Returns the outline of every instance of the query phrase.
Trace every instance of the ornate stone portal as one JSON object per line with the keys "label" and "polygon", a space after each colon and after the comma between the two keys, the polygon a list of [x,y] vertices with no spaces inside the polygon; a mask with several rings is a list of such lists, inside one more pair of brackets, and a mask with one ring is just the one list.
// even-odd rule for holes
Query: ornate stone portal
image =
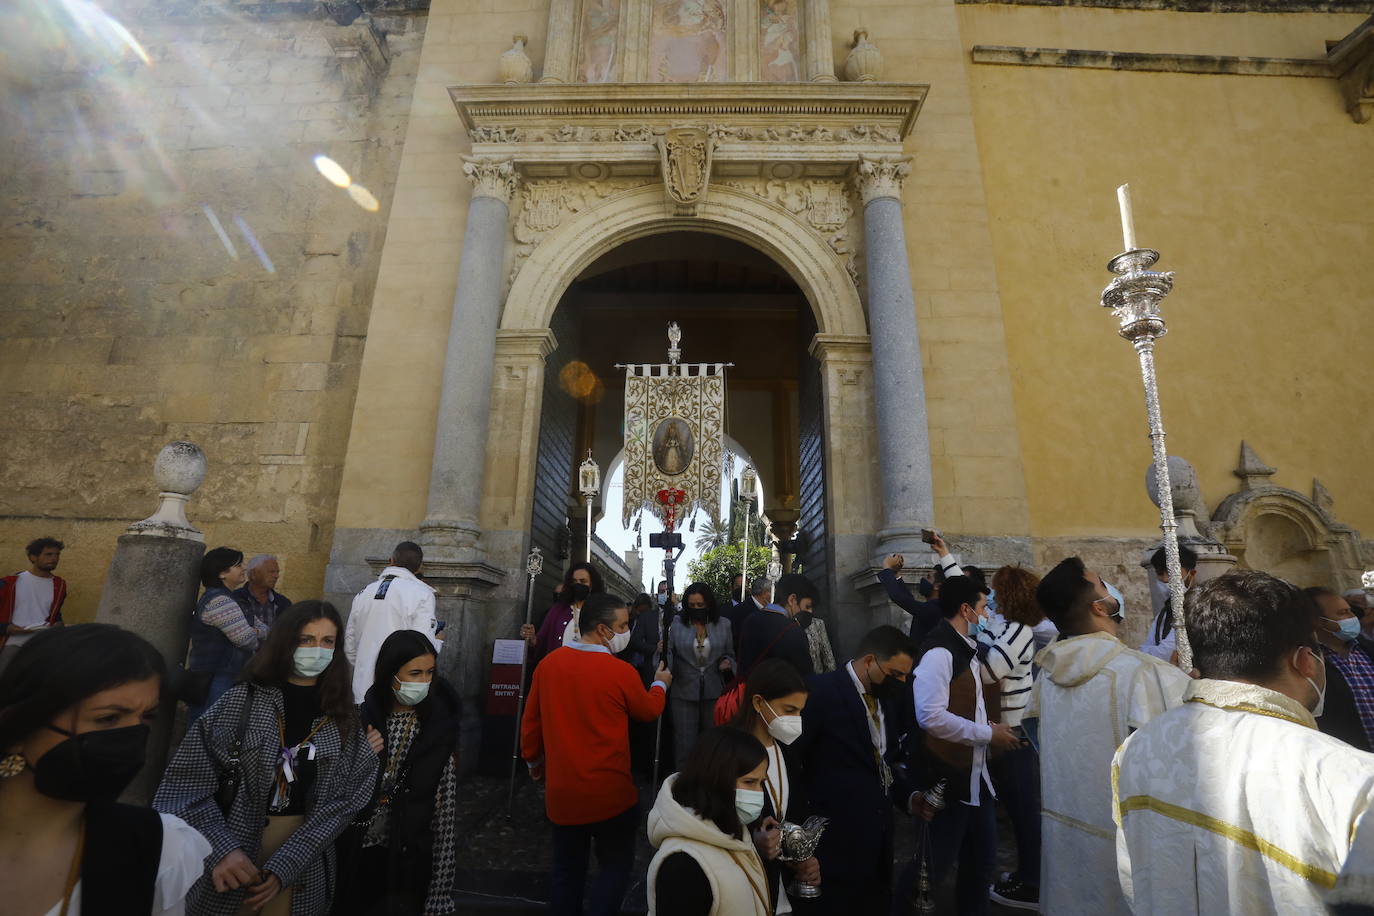
{"label": "ornate stone portal", "polygon": [[[825,404],[827,513],[834,513],[832,571],[867,567],[885,549],[914,549],[919,527],[932,519],[929,448],[914,306],[902,227],[901,183],[911,167],[902,150],[926,95],[925,85],[815,81],[758,85],[724,83],[596,85],[554,83],[460,86],[449,91],[473,145],[467,168],[477,194],[502,199],[514,180],[503,252],[482,246],[483,256],[502,265],[501,333],[544,333],[565,287],[596,257],[633,238],[665,231],[696,230],[742,240],[772,257],[797,280],[816,315]],[[514,568],[523,552],[535,468],[521,464],[517,476],[509,529],[482,531],[483,563]],[[837,641],[848,648],[869,626],[863,602],[837,581],[824,586],[836,599]],[[490,409],[518,439],[537,436],[538,403],[495,391]],[[878,462],[846,462],[836,449],[840,441],[879,457]],[[489,240],[500,211],[484,206],[482,224],[468,223]],[[492,389],[468,367],[468,381],[444,380],[482,391]],[[442,411],[435,467],[441,464],[447,411]],[[881,338],[868,362],[870,323]],[[875,552],[873,530],[882,520],[884,541]],[[482,480],[464,480],[471,493],[481,493]],[[462,547],[470,530],[465,521],[457,527]],[[447,515],[466,520],[462,505]],[[462,335],[471,338],[475,326],[468,320]],[[459,306],[467,299],[460,277]]]}

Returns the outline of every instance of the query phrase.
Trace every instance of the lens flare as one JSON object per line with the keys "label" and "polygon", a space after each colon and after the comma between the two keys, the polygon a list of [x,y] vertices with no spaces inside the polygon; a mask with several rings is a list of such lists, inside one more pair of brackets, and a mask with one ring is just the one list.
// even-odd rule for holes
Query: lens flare
{"label": "lens flare", "polygon": [[380,208],[379,202],[373,194],[367,189],[361,185],[357,184],[353,184],[348,187],[348,193],[351,199],[363,209],[369,212],[377,212]]}
{"label": "lens flare", "polygon": [[313,162],[318,171],[330,182],[340,188],[348,188],[352,183],[352,179],[345,169],[333,160],[323,154],[319,154],[314,157]]}
{"label": "lens flare", "polygon": [[202,205],[202,210],[230,256],[233,260],[238,260],[239,256],[237,250],[214,211],[207,205]]}
{"label": "lens flare", "polygon": [[587,403],[598,403],[606,393],[604,384],[588,365],[580,361],[572,361],[560,371],[559,382],[562,389],[574,398]]}
{"label": "lens flare", "polygon": [[250,247],[256,255],[265,270],[269,273],[275,273],[275,266],[244,219],[236,214],[233,218],[236,225],[247,241]]}

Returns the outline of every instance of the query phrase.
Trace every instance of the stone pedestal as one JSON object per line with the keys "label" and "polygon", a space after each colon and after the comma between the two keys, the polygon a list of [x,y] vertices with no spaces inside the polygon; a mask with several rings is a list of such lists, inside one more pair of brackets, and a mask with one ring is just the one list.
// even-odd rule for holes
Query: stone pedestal
{"label": "stone pedestal", "polygon": [[906,159],[893,157],[874,158],[860,157],[858,183],[864,202],[865,253],[868,282],[868,307],[880,465],[883,487],[884,528],[878,534],[877,557],[893,552],[914,554],[921,550],[920,528],[933,524],[932,474],[923,367],[900,200],[901,183],[911,170]]}
{"label": "stone pedestal", "polygon": [[188,648],[190,618],[197,599],[201,559],[205,551],[204,536],[188,522],[184,509],[189,497],[202,484],[207,468],[204,452],[191,442],[177,441],[164,446],[154,463],[154,479],[161,493],[158,511],[148,518],[133,524],[117,542],[96,613],[96,622],[116,625],[144,637],[158,649],[169,671],[169,682],[150,737],[145,766],[126,791],[123,800],[143,806],[151,801],[168,756],[177,710],[176,694]]}

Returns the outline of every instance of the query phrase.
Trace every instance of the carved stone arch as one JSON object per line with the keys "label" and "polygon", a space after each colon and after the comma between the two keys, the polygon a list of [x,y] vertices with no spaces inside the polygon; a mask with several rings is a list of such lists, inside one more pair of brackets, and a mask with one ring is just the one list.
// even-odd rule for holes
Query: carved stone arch
{"label": "carved stone arch", "polygon": [[1343,588],[1358,583],[1363,559],[1359,536],[1352,528],[1337,521],[1312,499],[1296,491],[1276,486],[1263,486],[1231,494],[1219,506],[1213,516],[1212,532],[1239,561],[1240,566],[1266,571],[1301,585],[1336,585]]}
{"label": "carved stone arch", "polygon": [[714,186],[699,205],[696,216],[674,216],[665,206],[662,186],[655,183],[617,193],[584,210],[543,237],[520,268],[509,293],[500,327],[505,330],[546,328],[567,288],[585,268],[614,247],[641,237],[672,231],[701,231],[741,241],[774,259],[797,283],[813,310],[819,333],[858,336],[867,335],[866,320],[860,298],[843,262],[803,219],[784,208],[736,188]]}

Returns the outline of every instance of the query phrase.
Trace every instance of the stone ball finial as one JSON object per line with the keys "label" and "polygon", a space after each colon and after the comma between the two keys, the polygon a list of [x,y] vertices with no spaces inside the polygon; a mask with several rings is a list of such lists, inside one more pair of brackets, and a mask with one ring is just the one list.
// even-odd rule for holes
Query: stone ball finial
{"label": "stone ball finial", "polygon": [[500,77],[505,84],[521,84],[530,82],[533,74],[533,68],[532,63],[525,49],[528,39],[524,34],[517,34],[512,37],[513,46],[502,54],[499,61]]}
{"label": "stone ball finial", "polygon": [[[1199,517],[1205,519],[1207,514],[1206,506],[1201,491],[1196,471],[1186,459],[1178,456],[1169,456],[1167,460],[1170,482],[1170,487],[1175,511],[1185,510],[1193,512]],[[1154,463],[1147,467],[1145,479],[1148,496],[1157,508],[1160,503]]]}
{"label": "stone ball finial", "polygon": [[207,459],[202,449],[192,442],[179,440],[168,443],[159,453],[154,464],[154,479],[160,491],[189,496],[203,483],[207,469]]}
{"label": "stone ball finial", "polygon": [[877,47],[869,41],[867,27],[859,27],[854,32],[853,46],[844,64],[844,73],[847,80],[865,82],[880,80],[884,66],[883,58]]}

